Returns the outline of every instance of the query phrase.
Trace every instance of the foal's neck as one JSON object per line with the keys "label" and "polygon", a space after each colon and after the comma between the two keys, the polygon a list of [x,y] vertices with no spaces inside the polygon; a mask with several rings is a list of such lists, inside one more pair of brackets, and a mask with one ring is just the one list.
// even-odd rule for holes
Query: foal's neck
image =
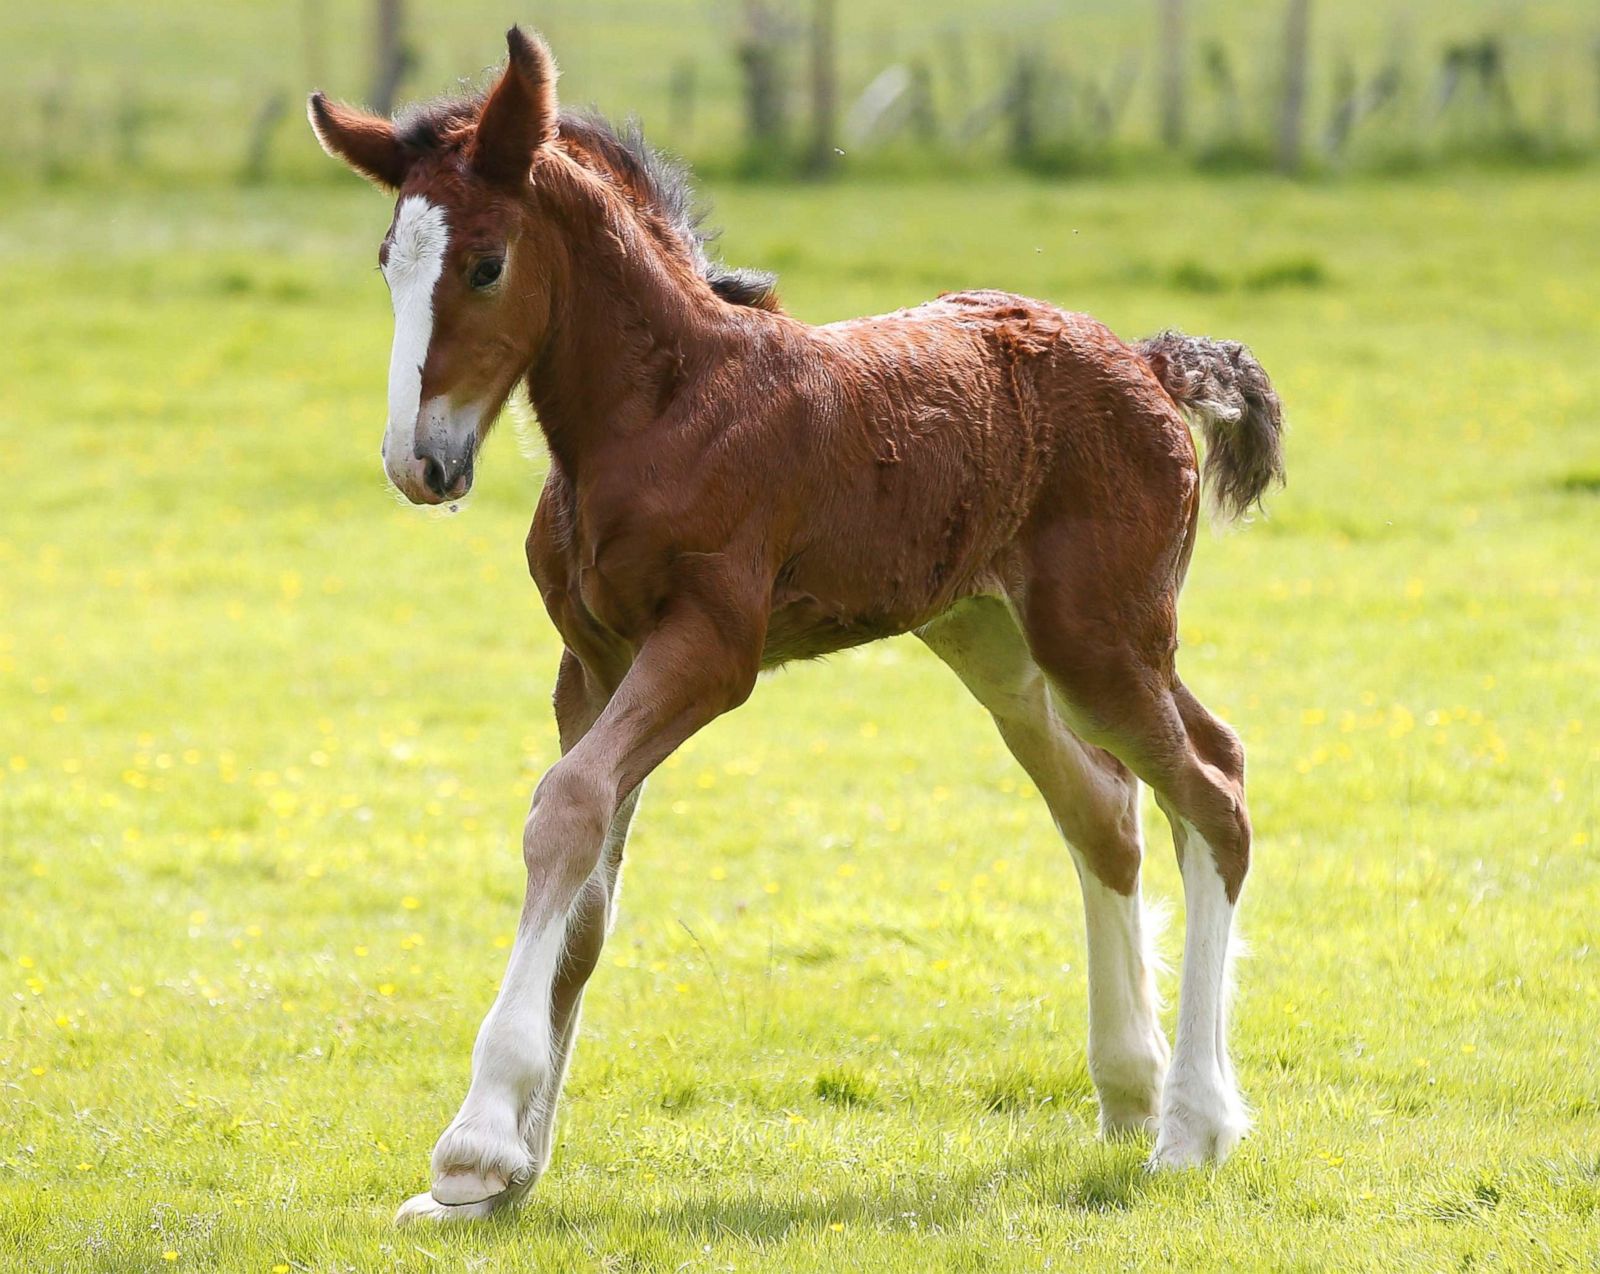
{"label": "foal's neck", "polygon": [[530,396],[552,454],[571,472],[599,447],[615,439],[637,435],[669,411],[678,389],[708,357],[713,357],[727,329],[726,306],[645,227],[612,207],[602,216],[578,218],[567,231],[550,313],[551,333],[529,376]]}

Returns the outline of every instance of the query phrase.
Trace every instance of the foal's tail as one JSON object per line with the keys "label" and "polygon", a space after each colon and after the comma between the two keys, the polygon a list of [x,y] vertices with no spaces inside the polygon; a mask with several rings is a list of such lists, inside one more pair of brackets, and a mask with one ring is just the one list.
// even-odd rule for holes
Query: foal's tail
{"label": "foal's tail", "polygon": [[1259,504],[1268,486],[1285,482],[1282,442],[1283,425],[1281,404],[1263,367],[1242,343],[1189,336],[1169,329],[1134,345],[1169,395],[1201,428],[1205,441],[1204,478],[1213,512],[1222,521],[1238,520]]}

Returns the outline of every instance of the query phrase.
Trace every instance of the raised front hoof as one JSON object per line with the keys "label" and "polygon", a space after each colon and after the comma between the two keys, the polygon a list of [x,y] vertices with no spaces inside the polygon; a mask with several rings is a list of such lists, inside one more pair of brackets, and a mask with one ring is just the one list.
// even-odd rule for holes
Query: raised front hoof
{"label": "raised front hoof", "polygon": [[435,1176],[430,1194],[436,1201],[445,1206],[462,1206],[492,1201],[508,1191],[512,1181],[509,1176],[493,1170],[455,1169]]}
{"label": "raised front hoof", "polygon": [[1167,1110],[1162,1116],[1155,1147],[1147,1166],[1151,1172],[1177,1171],[1218,1164],[1226,1160],[1249,1130],[1249,1119],[1236,1104],[1213,1113],[1190,1110]]}
{"label": "raised front hoof", "polygon": [[515,1117],[475,1117],[462,1115],[446,1130],[435,1147],[431,1164],[432,1186],[430,1195],[438,1204],[451,1207],[491,1203],[509,1194],[521,1194],[534,1175],[534,1163],[517,1131]]}
{"label": "raised front hoof", "polygon": [[509,1193],[493,1198],[455,1205],[440,1202],[433,1194],[425,1192],[411,1197],[399,1209],[394,1219],[395,1226],[403,1226],[414,1223],[446,1224],[486,1219],[505,1206],[510,1197]]}

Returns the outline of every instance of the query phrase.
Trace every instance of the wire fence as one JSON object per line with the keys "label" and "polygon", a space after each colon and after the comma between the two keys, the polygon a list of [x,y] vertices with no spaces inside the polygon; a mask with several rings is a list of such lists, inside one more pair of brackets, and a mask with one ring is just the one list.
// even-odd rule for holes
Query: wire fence
{"label": "wire fence", "polygon": [[[1600,14],[1591,3],[1418,0],[1410,6],[1334,6],[1307,0],[1092,0],[1076,4],[879,0],[549,0],[525,18],[545,32],[562,62],[564,100],[640,116],[653,139],[714,170],[778,174],[1011,165],[1051,173],[1111,171],[1163,162],[1209,169],[1385,170],[1464,160],[1524,163],[1581,163],[1600,153]],[[45,7],[0,0],[0,106],[13,123],[0,162],[0,180],[213,179],[259,182],[315,179],[327,171],[300,120],[305,90],[317,86],[350,100],[384,103],[428,96],[480,81],[500,52],[504,7],[484,0],[309,0],[225,5],[179,0],[116,8],[66,0]]]}

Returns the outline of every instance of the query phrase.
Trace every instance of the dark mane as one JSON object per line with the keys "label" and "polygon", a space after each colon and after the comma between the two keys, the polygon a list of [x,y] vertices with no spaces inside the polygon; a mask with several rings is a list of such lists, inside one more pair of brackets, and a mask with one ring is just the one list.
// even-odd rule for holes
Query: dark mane
{"label": "dark mane", "polygon": [[[591,168],[598,168],[627,189],[635,204],[652,212],[689,256],[696,270],[718,296],[733,304],[776,309],[775,275],[762,271],[727,267],[709,257],[708,246],[716,236],[704,227],[709,207],[695,196],[687,166],[648,145],[636,119],[629,118],[620,129],[595,111],[560,110],[558,139],[571,156]],[[478,92],[436,100],[407,109],[395,120],[400,139],[405,146],[423,154],[464,144],[476,126],[486,95]]]}
{"label": "dark mane", "polygon": [[637,202],[652,209],[688,251],[697,270],[718,295],[735,304],[774,308],[775,276],[765,271],[728,268],[710,258],[706,248],[717,236],[705,228],[708,206],[696,198],[687,166],[648,145],[637,120],[630,117],[620,130],[596,112],[561,110],[559,136],[595,158],[631,190]]}

